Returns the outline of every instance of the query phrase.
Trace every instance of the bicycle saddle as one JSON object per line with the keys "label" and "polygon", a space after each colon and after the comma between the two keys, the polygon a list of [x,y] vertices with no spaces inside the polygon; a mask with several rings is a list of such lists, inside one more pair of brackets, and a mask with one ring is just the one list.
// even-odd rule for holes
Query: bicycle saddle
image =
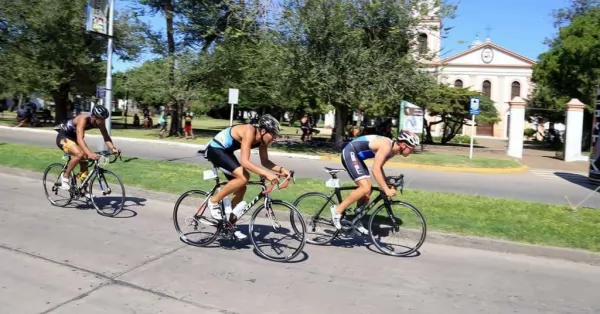
{"label": "bicycle saddle", "polygon": [[334,174],[340,172],[344,172],[347,170],[343,169],[335,169],[337,168],[324,167],[324,170],[329,173],[332,174]]}

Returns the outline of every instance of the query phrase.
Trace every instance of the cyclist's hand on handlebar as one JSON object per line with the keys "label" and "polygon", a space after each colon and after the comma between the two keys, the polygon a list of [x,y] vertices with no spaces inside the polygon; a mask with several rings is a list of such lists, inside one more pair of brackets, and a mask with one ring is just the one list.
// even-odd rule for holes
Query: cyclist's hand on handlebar
{"label": "cyclist's hand on handlebar", "polygon": [[282,167],[281,168],[279,175],[281,177],[288,177],[290,175],[290,171]]}
{"label": "cyclist's hand on handlebar", "polygon": [[269,174],[265,176],[266,180],[272,183],[273,184],[278,184],[279,182],[278,176],[276,174],[272,173],[267,173]]}
{"label": "cyclist's hand on handlebar", "polygon": [[397,193],[398,192],[394,189],[386,188],[385,192],[386,196],[391,197],[395,196]]}
{"label": "cyclist's hand on handlebar", "polygon": [[87,155],[87,159],[92,160],[97,160],[101,157],[97,154],[93,153],[89,155]]}
{"label": "cyclist's hand on handlebar", "polygon": [[111,148],[111,152],[115,155],[119,156],[121,153],[121,151],[114,147],[113,148],[112,150]]}

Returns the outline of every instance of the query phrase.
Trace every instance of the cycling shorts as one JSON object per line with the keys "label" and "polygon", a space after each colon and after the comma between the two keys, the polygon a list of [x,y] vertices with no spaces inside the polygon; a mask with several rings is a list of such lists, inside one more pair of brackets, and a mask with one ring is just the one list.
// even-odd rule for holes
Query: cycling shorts
{"label": "cycling shorts", "polygon": [[56,139],[56,144],[63,152],[68,153],[70,148],[70,147],[77,146],[77,142],[75,137],[71,135],[71,136],[65,132],[63,131],[59,131],[57,136]]}
{"label": "cycling shorts", "polygon": [[234,152],[229,152],[222,149],[218,148],[208,145],[205,152],[205,156],[214,166],[222,171],[228,180],[233,179],[232,172],[237,168],[241,167],[241,165],[233,153]]}
{"label": "cycling shorts", "polygon": [[364,162],[359,156],[352,144],[348,144],[342,151],[341,160],[343,167],[345,168],[349,175],[355,182],[364,179],[370,178],[370,174],[367,167]]}

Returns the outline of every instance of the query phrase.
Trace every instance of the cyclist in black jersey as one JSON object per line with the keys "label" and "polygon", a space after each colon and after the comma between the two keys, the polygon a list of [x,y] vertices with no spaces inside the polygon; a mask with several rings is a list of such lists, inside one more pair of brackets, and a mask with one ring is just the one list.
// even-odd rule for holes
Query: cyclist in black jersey
{"label": "cyclist in black jersey", "polygon": [[[278,176],[275,172],[282,176],[289,176],[289,171],[269,160],[267,149],[268,145],[274,141],[280,132],[279,122],[269,114],[261,115],[258,128],[250,124],[241,124],[226,128],[220,132],[209,142],[205,151],[205,156],[215,167],[220,169],[228,179],[228,183],[209,199],[208,204],[211,214],[216,219],[222,219],[219,204],[226,196],[235,193],[231,202],[233,223],[237,218],[238,214],[245,206],[243,199],[250,176],[249,171],[263,176],[274,185],[278,182]],[[258,148],[262,167],[257,166],[249,160],[252,148]],[[239,239],[245,239],[246,235],[238,230],[233,234]],[[240,161],[233,155],[236,150],[240,150]]]}
{"label": "cyclist in black jersey", "polygon": [[88,115],[83,113],[55,127],[58,134],[56,138],[56,145],[62,150],[70,155],[71,159],[63,175],[61,182],[61,189],[70,190],[70,183],[69,179],[71,172],[79,162],[80,166],[80,171],[83,175],[87,175],[87,164],[86,159],[96,160],[100,157],[93,153],[88,147],[84,140],[85,131],[95,127],[99,128],[108,148],[115,154],[119,152],[112,143],[112,140],[106,129],[104,121],[109,117],[109,112],[104,106],[96,105]]}

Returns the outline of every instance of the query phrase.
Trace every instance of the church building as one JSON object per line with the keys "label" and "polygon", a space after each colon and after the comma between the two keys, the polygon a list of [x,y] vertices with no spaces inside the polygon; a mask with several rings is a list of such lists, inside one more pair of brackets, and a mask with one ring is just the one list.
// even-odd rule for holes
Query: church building
{"label": "church building", "polygon": [[[476,129],[476,136],[486,136],[504,139],[508,137],[509,107],[508,102],[517,95],[526,100],[533,91],[531,78],[535,61],[507,49],[493,42],[489,36],[482,42],[478,37],[469,46],[467,50],[441,60],[440,55],[442,48],[442,22],[439,17],[433,0],[424,0],[427,9],[421,19],[421,25],[417,33],[417,52],[428,57],[423,62],[427,64],[428,70],[437,77],[438,82],[449,84],[458,87],[466,87],[480,92],[494,102],[500,118],[499,122],[495,124],[477,124]],[[441,134],[443,126],[439,124],[432,130],[432,134]],[[464,135],[470,135],[470,128],[464,127],[462,133]],[[425,117],[430,121],[436,117]]]}

